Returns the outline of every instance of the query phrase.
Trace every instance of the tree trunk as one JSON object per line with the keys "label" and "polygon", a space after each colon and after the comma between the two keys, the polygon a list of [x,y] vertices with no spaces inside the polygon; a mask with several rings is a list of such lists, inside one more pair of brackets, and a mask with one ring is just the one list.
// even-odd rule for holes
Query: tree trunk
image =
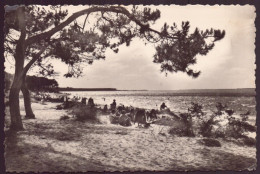
{"label": "tree trunk", "polygon": [[11,122],[10,129],[16,131],[23,130],[23,127],[20,112],[19,97],[19,93],[21,88],[21,84],[22,84],[19,80],[19,78],[14,78],[14,80],[12,86],[10,90],[9,98],[10,106],[10,110]]}
{"label": "tree trunk", "polygon": [[25,81],[25,77],[22,85],[21,90],[23,94],[24,100],[25,113],[26,113],[25,117],[29,119],[35,119],[35,116],[32,110],[31,105],[30,91],[28,89]]}
{"label": "tree trunk", "polygon": [[17,43],[17,44],[14,56],[15,60],[15,72],[13,82],[10,91],[9,97],[10,107],[10,111],[11,121],[10,130],[17,131],[23,130],[23,126],[21,117],[20,112],[19,97],[19,93],[21,89],[23,81],[24,73],[23,71],[25,54],[25,41],[26,35],[25,24],[25,20],[24,7],[17,9],[17,14],[19,27],[21,31],[20,37]]}

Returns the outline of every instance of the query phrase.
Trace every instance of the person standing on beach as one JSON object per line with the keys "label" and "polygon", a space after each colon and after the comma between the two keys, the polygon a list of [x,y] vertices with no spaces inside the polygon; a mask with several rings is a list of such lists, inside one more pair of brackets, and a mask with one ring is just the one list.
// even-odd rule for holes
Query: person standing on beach
{"label": "person standing on beach", "polygon": [[106,104],[103,109],[103,113],[104,111],[106,113],[108,109]]}
{"label": "person standing on beach", "polygon": [[112,104],[110,104],[110,107],[112,111],[114,110],[115,112],[116,108],[116,100],[114,99]]}
{"label": "person standing on beach", "polygon": [[81,101],[81,103],[86,105],[86,99],[88,98],[83,97]]}

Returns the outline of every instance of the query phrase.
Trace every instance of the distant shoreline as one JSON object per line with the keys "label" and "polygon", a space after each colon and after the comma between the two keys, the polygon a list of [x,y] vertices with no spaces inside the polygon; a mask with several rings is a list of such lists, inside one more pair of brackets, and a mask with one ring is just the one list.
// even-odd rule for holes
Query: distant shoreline
{"label": "distant shoreline", "polygon": [[221,96],[226,97],[224,96],[230,97],[234,96],[235,97],[252,97],[256,96],[256,92],[254,88],[250,88],[230,89],[193,89],[173,90],[119,90],[115,88],[59,88],[59,91],[64,92],[72,92],[83,91],[81,92],[88,91],[136,91],[153,92],[164,95],[165,96],[204,96]]}
{"label": "distant shoreline", "polygon": [[68,87],[66,88],[58,88],[59,91],[117,91],[117,89],[115,88],[72,88]]}
{"label": "distant shoreline", "polygon": [[57,89],[60,91],[149,91],[147,90],[119,90],[115,88],[69,88],[71,87],[65,88],[62,87]]}

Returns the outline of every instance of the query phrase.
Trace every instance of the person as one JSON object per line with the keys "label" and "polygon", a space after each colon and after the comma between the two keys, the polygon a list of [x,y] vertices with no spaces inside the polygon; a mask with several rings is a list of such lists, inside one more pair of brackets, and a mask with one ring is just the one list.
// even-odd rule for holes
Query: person
{"label": "person", "polygon": [[124,105],[120,104],[117,108],[117,110],[120,114],[122,111],[125,111],[125,109]]}
{"label": "person", "polygon": [[116,110],[116,100],[114,99],[112,104],[110,104],[110,107],[112,111],[115,110]]}
{"label": "person", "polygon": [[86,105],[86,99],[88,98],[83,97],[81,101],[81,103]]}
{"label": "person", "polygon": [[131,126],[131,121],[130,117],[127,116],[125,111],[122,111],[122,113],[119,118],[119,120],[118,120],[120,125],[125,126]]}
{"label": "person", "polygon": [[114,99],[112,104],[116,106],[116,100]]}
{"label": "person", "polygon": [[88,105],[91,107],[95,106],[94,101],[94,100],[90,97],[88,101]]}
{"label": "person", "polygon": [[108,105],[105,105],[103,111],[104,112],[106,113],[108,109],[107,106]]}
{"label": "person", "polygon": [[164,101],[160,107],[160,110],[163,110],[167,108],[166,103],[165,105]]}

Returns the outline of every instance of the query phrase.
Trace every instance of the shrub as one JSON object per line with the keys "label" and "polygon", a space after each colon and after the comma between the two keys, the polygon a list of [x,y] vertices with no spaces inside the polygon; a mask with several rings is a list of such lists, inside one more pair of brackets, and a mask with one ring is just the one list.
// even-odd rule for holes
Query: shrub
{"label": "shrub", "polygon": [[227,105],[223,105],[222,103],[218,102],[216,106],[217,110],[218,111],[214,113],[217,115],[222,115],[222,111],[224,111],[227,107]]}
{"label": "shrub", "polygon": [[181,136],[181,137],[183,136],[187,136],[187,133],[186,135],[184,129],[177,127],[179,128],[173,127],[169,130],[169,134],[174,135]]}
{"label": "shrub", "polygon": [[[64,102],[63,105],[63,109],[69,109],[75,106],[80,105],[78,102],[72,101],[66,101],[68,102]],[[82,104],[82,106],[83,106],[83,105]]]}
{"label": "shrub", "polygon": [[225,138],[226,136],[225,132],[224,131],[216,130],[214,133],[214,137],[217,138]]}
{"label": "shrub", "polygon": [[117,116],[112,116],[111,114],[110,118],[109,116],[111,124],[118,124],[119,122],[119,117]]}
{"label": "shrub", "polygon": [[56,108],[56,110],[62,110],[63,108],[63,104],[59,105],[57,105]]}
{"label": "shrub", "polygon": [[231,137],[235,138],[239,138],[244,137],[243,133],[247,131],[251,132],[255,132],[256,131],[256,127],[252,125],[251,125],[245,121],[243,121],[236,119],[233,117],[229,119],[227,134]]}
{"label": "shrub", "polygon": [[210,137],[213,136],[213,131],[212,133],[213,125],[217,124],[216,123],[216,121],[214,121],[215,116],[213,114],[209,119],[205,121],[203,119],[199,127],[199,132],[202,136],[206,137]]}
{"label": "shrub", "polygon": [[195,135],[193,129],[193,125],[192,118],[191,114],[187,113],[182,113],[180,114],[181,120],[182,120],[184,124],[180,127],[176,128],[172,128],[174,129],[170,130],[170,134],[175,134],[181,136],[194,137]]}
{"label": "shrub", "polygon": [[206,138],[208,139],[204,139],[200,140],[200,143],[206,146],[211,147],[221,147],[221,143],[217,140],[216,139]]}
{"label": "shrub", "polygon": [[188,111],[192,114],[193,114],[193,116],[199,117],[205,114],[204,113],[202,110],[203,107],[201,107],[203,106],[197,103],[192,102],[191,105],[192,105],[189,109],[188,107]]}
{"label": "shrub", "polygon": [[81,121],[90,120],[97,121],[97,109],[94,107],[90,107],[86,105],[77,105],[79,106],[74,106],[71,113],[76,117],[76,120]]}
{"label": "shrub", "polygon": [[69,116],[63,115],[65,116],[61,116],[60,118],[60,121],[69,119]]}
{"label": "shrub", "polygon": [[118,120],[120,125],[125,126],[131,126],[131,121],[129,117],[125,115],[121,115],[119,118],[119,120]]}
{"label": "shrub", "polygon": [[248,137],[244,137],[243,139],[244,145],[251,146],[251,147],[256,146],[256,139],[254,138]]}
{"label": "shrub", "polygon": [[241,114],[240,115],[242,119],[242,121],[247,121],[249,117],[247,116],[250,115],[250,111],[245,112],[247,113]]}
{"label": "shrub", "polygon": [[181,117],[183,121],[183,124],[177,127],[174,127],[170,128],[169,133],[169,134],[174,135],[180,136],[183,137],[194,137],[195,135],[193,130],[192,121],[190,119],[192,118],[188,115],[190,114],[185,113],[187,114],[181,114]]}
{"label": "shrub", "polygon": [[[184,126],[180,128],[176,129],[175,128],[170,131],[170,132],[174,134],[178,134],[179,136],[183,136],[194,137],[195,135],[194,121],[193,118],[196,118],[201,119],[201,118],[204,114],[202,110],[203,107],[200,104],[192,102],[191,105],[192,106],[188,108],[188,113],[182,113],[181,112],[180,117],[184,124]],[[182,132],[182,133],[180,132],[181,130]]]}
{"label": "shrub", "polygon": [[235,113],[234,110],[230,109],[228,109],[224,111],[229,115],[227,116],[231,116]]}

